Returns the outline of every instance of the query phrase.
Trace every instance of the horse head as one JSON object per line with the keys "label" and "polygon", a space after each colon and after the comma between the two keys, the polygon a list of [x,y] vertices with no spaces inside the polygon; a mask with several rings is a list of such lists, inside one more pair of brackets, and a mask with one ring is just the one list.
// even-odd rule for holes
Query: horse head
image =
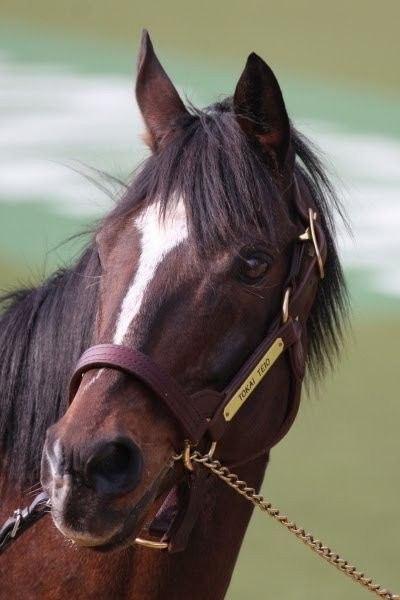
{"label": "horse head", "polygon": [[[149,36],[144,33],[139,60],[136,95],[146,128],[146,141],[152,151],[122,199],[98,229],[94,241],[102,267],[93,344],[111,344],[140,352],[178,384],[192,402],[206,390],[220,395],[273,325],[278,326],[287,282],[302,265],[299,256],[294,266],[293,249],[305,227],[295,206],[295,153],[292,130],[278,82],[270,68],[260,57],[251,53],[232,97],[200,111],[186,106],[156,57]],[[169,490],[186,476],[171,458],[182,448],[186,435],[178,421],[145,380],[104,364],[84,370],[65,416],[48,430],[42,461],[42,485],[50,496],[55,524],[64,535],[80,544],[105,549],[131,543],[147,518],[154,513]],[[281,356],[218,441],[218,455],[231,464],[267,451],[271,437],[281,427],[287,415],[293,365],[286,354]],[[292,315],[303,338],[303,352],[307,347],[305,318]]]}

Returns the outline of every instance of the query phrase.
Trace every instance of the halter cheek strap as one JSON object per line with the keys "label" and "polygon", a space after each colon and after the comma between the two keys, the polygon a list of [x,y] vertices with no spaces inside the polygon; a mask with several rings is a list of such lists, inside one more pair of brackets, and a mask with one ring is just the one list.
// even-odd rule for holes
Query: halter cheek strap
{"label": "halter cheek strap", "polygon": [[[181,427],[183,439],[193,446],[206,439],[214,444],[221,439],[232,421],[245,403],[250,401],[253,392],[280,359],[283,353],[289,354],[290,387],[287,411],[278,429],[272,432],[264,447],[256,454],[240,462],[246,462],[268,452],[289,431],[298,411],[305,367],[306,347],[306,323],[313,305],[319,282],[323,276],[327,250],[324,232],[314,208],[312,199],[307,186],[301,178],[294,178],[294,202],[300,222],[305,229],[295,243],[289,272],[284,291],[282,313],[278,315],[271,325],[267,334],[239,371],[222,392],[206,389],[188,396],[176,380],[167,373],[148,356],[132,348],[111,344],[102,344],[91,347],[80,358],[72,378],[70,388],[70,400],[75,397],[84,373],[95,368],[110,368],[127,373],[147,386],[167,407]],[[171,539],[168,530],[169,543],[162,542],[171,551],[179,551],[185,548],[191,531],[201,508],[199,501],[208,482],[204,472],[197,470],[193,473],[186,503],[186,509],[177,520],[173,519],[173,534]],[[165,510],[172,512],[167,498]]]}

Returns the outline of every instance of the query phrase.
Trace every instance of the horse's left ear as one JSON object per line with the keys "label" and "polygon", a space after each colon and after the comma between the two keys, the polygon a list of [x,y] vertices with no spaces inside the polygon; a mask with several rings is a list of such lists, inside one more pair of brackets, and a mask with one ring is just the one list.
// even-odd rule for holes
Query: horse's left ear
{"label": "horse's left ear", "polygon": [[242,130],[251,138],[257,141],[262,151],[274,154],[281,169],[284,165],[288,152],[290,141],[290,124],[281,90],[275,75],[268,65],[257,55],[257,54],[253,53],[248,57],[246,65],[237,85],[234,95],[234,110]]}
{"label": "horse's left ear", "polygon": [[181,118],[189,114],[184,105],[176,89],[160,63],[155,53],[148,32],[143,30],[138,66],[138,71],[136,85],[136,98],[146,126],[148,135],[146,140],[153,150],[157,149],[165,138],[174,128],[176,122]]}

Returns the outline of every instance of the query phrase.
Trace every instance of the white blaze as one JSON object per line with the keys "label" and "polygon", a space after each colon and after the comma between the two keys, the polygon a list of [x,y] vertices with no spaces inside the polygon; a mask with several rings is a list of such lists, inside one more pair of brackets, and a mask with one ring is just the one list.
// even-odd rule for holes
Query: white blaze
{"label": "white blaze", "polygon": [[157,268],[169,252],[187,238],[188,233],[185,208],[181,199],[178,204],[167,212],[165,219],[160,219],[159,212],[159,204],[155,203],[146,208],[136,220],[135,223],[141,234],[141,252],[137,270],[122,303],[113,340],[114,344],[122,344],[130,326],[139,312],[147,289],[153,278]]}

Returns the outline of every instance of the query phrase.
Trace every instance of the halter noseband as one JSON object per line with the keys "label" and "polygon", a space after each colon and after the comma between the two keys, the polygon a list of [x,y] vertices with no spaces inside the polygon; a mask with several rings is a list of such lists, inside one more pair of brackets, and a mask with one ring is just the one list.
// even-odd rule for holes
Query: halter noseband
{"label": "halter noseband", "polygon": [[[272,433],[261,454],[264,454],[284,437],[291,426],[298,411],[305,368],[306,346],[306,323],[314,301],[319,281],[324,275],[324,267],[327,251],[326,239],[321,225],[317,218],[310,192],[302,179],[294,178],[294,200],[300,223],[305,230],[298,238],[294,248],[288,277],[286,281],[282,311],[273,321],[265,337],[222,392],[206,389],[191,395],[186,394],[177,381],[162,369],[148,356],[132,348],[113,344],[98,344],[85,351],[78,363],[70,383],[70,400],[75,397],[84,373],[92,369],[109,368],[125,372],[143,383],[164,403],[180,425],[187,448],[206,440],[215,448],[215,444],[221,439],[233,418],[284,352],[289,352],[290,384],[288,410],[278,430]],[[184,549],[201,506],[194,498],[205,485],[204,474],[192,473],[193,479],[186,504],[186,513],[174,532],[168,547],[172,552]],[[240,462],[246,462],[257,456],[251,456]],[[186,464],[190,469],[190,459]]]}

